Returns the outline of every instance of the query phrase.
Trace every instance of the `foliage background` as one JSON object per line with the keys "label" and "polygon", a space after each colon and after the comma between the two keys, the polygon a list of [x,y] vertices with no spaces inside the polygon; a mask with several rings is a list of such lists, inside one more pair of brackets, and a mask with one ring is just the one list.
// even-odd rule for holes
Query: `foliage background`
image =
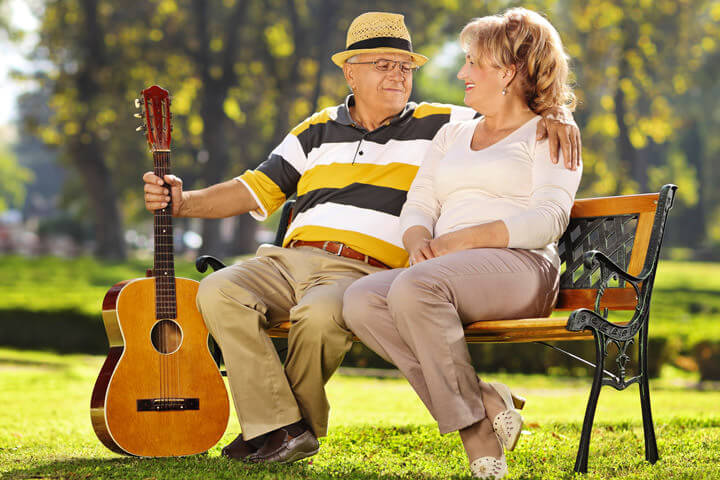
{"label": "foliage background", "polygon": [[[718,259],[720,239],[720,190],[713,187],[720,179],[714,164],[720,152],[717,132],[720,122],[720,0],[602,0],[591,2],[556,0],[518,2],[503,1],[437,0],[347,2],[335,0],[27,0],[40,21],[38,42],[30,57],[37,70],[15,73],[34,87],[20,100],[20,141],[12,147],[16,155],[11,181],[0,181],[0,209],[24,203],[20,184],[31,190],[60,164],[63,173],[59,187],[64,221],[80,224],[74,230],[87,233],[96,255],[106,258],[127,258],[123,229],[148,223],[137,181],[151,163],[141,136],[134,133],[132,101],[141,89],[155,82],[170,90],[174,100],[173,167],[191,189],[232,177],[259,164],[291,127],[318,109],[339,103],[348,92],[340,71],[329,60],[330,55],[344,46],[345,32],[353,16],[368,10],[402,11],[413,35],[414,47],[433,59],[418,73],[412,100],[462,103],[462,89],[455,76],[462,57],[454,39],[469,18],[495,13],[518,4],[544,13],[559,30],[572,60],[580,106],[575,115],[583,134],[585,170],[580,197],[655,191],[667,181],[680,185],[678,201],[666,239],[676,254],[699,259]],[[200,227],[204,242],[202,250],[222,256],[252,251],[255,225],[246,214],[221,227],[221,221],[204,221]],[[23,36],[7,23],[9,1],[3,0],[0,25],[10,42]],[[0,171],[9,171],[8,154],[0,154]]]}

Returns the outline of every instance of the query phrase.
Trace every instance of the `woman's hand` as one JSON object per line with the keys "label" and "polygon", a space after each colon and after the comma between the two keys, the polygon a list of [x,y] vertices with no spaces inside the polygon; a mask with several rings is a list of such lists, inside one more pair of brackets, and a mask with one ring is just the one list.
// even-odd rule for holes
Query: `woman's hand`
{"label": "woman's hand", "polygon": [[416,264],[434,257],[434,256],[430,247],[430,242],[432,239],[430,232],[424,227],[418,225],[408,229],[403,236],[403,242],[407,251],[408,251],[410,265]]}
{"label": "woman's hand", "polygon": [[445,255],[459,251],[478,248],[507,248],[509,240],[509,233],[505,224],[502,220],[496,220],[491,222],[470,227],[463,228],[440,236],[430,241],[429,246],[434,257]]}
{"label": "woman's hand", "polygon": [[467,236],[463,230],[452,232],[440,236],[430,241],[429,246],[434,257],[437,257],[451,253],[472,248],[474,247],[468,244],[465,237]]}

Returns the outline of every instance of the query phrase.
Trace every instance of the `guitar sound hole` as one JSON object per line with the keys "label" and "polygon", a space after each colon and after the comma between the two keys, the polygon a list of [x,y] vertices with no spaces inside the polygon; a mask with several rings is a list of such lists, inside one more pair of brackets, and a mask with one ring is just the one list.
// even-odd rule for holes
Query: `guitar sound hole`
{"label": "guitar sound hole", "polygon": [[178,350],[182,342],[182,331],[179,325],[174,320],[159,320],[153,327],[151,333],[151,341],[154,348],[161,354],[172,354]]}

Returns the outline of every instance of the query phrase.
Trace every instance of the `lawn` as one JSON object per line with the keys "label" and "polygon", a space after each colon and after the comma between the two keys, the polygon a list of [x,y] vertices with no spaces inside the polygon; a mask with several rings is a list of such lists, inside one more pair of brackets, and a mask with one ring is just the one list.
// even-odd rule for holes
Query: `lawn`
{"label": "lawn", "polygon": [[[107,451],[94,436],[89,421],[89,396],[103,356],[65,355],[0,348],[0,478],[135,479],[208,479],[212,478],[289,479],[379,479],[470,478],[457,433],[442,436],[404,379],[379,379],[342,375],[335,376],[328,385],[332,409],[330,435],[322,441],[321,452],[310,460],[286,466],[250,466],[218,457],[221,446],[233,439],[240,429],[233,415],[223,440],[206,455],[180,459],[142,459],[122,457]],[[639,402],[636,386],[622,392],[603,390],[591,444],[589,475],[577,478],[598,479],[624,478],[643,479],[720,479],[720,391],[688,388],[695,383],[668,367],[661,378],[650,383],[661,460],[653,467],[644,461]],[[589,380],[548,376],[492,375],[492,379],[506,382],[529,399],[524,411],[527,431],[515,451],[508,454],[512,478],[574,478],[571,473],[589,386]]]}

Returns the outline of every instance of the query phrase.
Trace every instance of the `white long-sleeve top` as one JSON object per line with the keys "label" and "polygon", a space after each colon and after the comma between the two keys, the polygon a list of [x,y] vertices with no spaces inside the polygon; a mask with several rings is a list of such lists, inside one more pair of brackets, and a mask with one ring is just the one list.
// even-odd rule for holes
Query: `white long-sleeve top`
{"label": "white long-sleeve top", "polygon": [[568,225],[570,212],[580,180],[582,168],[572,171],[564,166],[562,159],[555,165],[550,159],[548,140],[536,141],[536,128],[541,116],[536,116],[503,139],[479,151],[471,150],[471,142],[473,133],[480,119],[448,123],[437,133],[409,190],[400,218],[402,232],[415,225],[424,226],[435,237],[464,228],[500,220],[504,222],[509,232],[508,248],[529,249],[545,257],[559,269],[560,263],[556,243]]}

